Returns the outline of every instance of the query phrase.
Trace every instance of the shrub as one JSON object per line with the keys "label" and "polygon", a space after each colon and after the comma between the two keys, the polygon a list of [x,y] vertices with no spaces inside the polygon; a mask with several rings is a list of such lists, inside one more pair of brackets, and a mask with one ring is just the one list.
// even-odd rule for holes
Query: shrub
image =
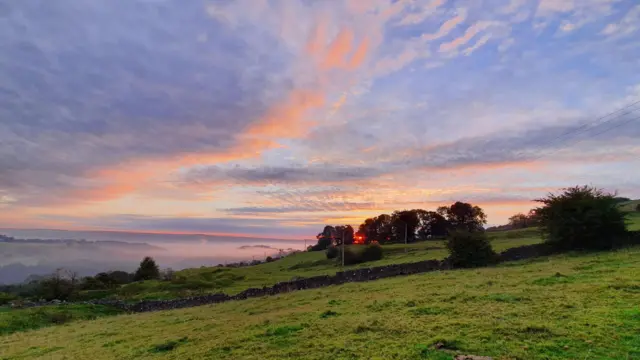
{"label": "shrub", "polygon": [[273,262],[274,260],[271,256],[267,256],[265,260],[267,262]]}
{"label": "shrub", "polygon": [[383,251],[380,245],[376,244],[369,244],[371,245],[367,245],[360,255],[361,261],[362,262],[374,261],[382,259],[383,255]]}
{"label": "shrub", "polygon": [[625,221],[625,213],[621,211],[613,194],[606,193],[599,189],[588,186],[578,186],[564,189],[559,195],[550,194],[545,198],[536,200],[544,205],[534,211],[539,215],[541,228],[548,242],[559,250],[598,249],[609,249],[617,246],[627,241],[628,237]]}
{"label": "shrub", "polygon": [[340,251],[337,247],[333,246],[331,247],[329,247],[326,251],[326,255],[327,259],[333,259],[337,257],[339,255]]}
{"label": "shrub", "polygon": [[4,292],[0,292],[0,306],[3,305],[5,305],[11,302],[12,301],[17,299],[17,297],[16,295]]}
{"label": "shrub", "polygon": [[636,205],[635,210],[638,212],[640,212],[640,203]]}
{"label": "shrub", "polygon": [[487,265],[491,263],[496,259],[496,255],[492,248],[490,243],[485,233],[481,232],[453,231],[449,236],[446,245],[450,254],[448,258],[452,265],[458,267],[474,267]]}
{"label": "shrub", "polygon": [[[350,247],[345,247],[344,250],[344,265],[350,265],[357,264],[361,262],[362,262],[361,259],[360,254],[355,251]],[[338,255],[336,258],[338,264],[342,264],[342,251],[339,251]]]}
{"label": "shrub", "polygon": [[[345,247],[344,252],[344,265],[351,265],[371,261],[380,260],[383,256],[383,252],[381,246],[377,244],[371,244],[363,248],[362,251],[358,251],[351,247]],[[337,247],[338,253],[336,259],[339,264],[343,263],[342,262],[342,249]]]}

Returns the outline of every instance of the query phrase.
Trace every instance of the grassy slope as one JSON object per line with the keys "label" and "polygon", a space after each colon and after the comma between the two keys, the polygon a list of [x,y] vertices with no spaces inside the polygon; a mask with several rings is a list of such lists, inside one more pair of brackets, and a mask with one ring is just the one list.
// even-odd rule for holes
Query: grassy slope
{"label": "grassy slope", "polygon": [[12,310],[8,308],[0,308],[0,335],[35,329],[52,325],[58,325],[74,321],[90,319],[95,319],[99,317],[115,315],[121,313],[119,310],[109,307],[94,305],[61,305],[59,306],[53,306],[16,310]]}
{"label": "grassy slope", "polygon": [[634,212],[637,205],[640,204],[640,199],[638,200],[634,200],[623,203],[620,206],[622,210],[630,212]]}
{"label": "grassy slope", "polygon": [[[327,260],[324,252],[304,252],[295,254],[274,262],[249,267],[237,268],[226,268],[208,267],[188,269],[176,272],[175,277],[184,279],[171,282],[149,281],[127,285],[110,294],[127,299],[150,299],[182,297],[196,294],[216,292],[237,293],[251,287],[271,286],[278,282],[290,280],[295,277],[306,277],[329,274],[334,274],[342,269],[336,265],[335,260]],[[383,246],[384,252],[384,258],[378,261],[365,263],[346,267],[346,269],[378,266],[399,263],[414,262],[432,259],[444,259],[447,255],[443,241],[427,241],[408,245],[400,244]],[[497,252],[512,247],[536,243],[541,241],[535,230],[523,230],[491,233],[493,247]]]}
{"label": "grassy slope", "polygon": [[640,212],[632,212],[634,213],[629,213],[628,217],[628,221],[629,225],[628,227],[630,231],[640,231]]}
{"label": "grassy slope", "polygon": [[451,355],[428,349],[431,344],[441,342],[448,348],[467,353],[513,359],[640,359],[640,308],[640,248],[615,252],[576,256],[565,255],[493,268],[439,272],[297,292],[271,297],[172,311],[110,317],[0,337],[0,353],[6,359],[139,359],[351,359],[364,358],[387,359],[450,359]]}

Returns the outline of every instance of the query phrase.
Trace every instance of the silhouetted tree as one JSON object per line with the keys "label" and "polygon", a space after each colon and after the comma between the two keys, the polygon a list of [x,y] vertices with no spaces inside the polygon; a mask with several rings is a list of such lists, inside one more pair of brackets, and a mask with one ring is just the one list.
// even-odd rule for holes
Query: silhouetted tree
{"label": "silhouetted tree", "polygon": [[340,226],[335,226],[335,245],[341,245],[342,243],[343,238],[344,238],[345,244],[350,245],[348,244],[353,244],[354,234],[354,230],[352,226],[350,225],[344,225],[346,226],[338,225]]}
{"label": "silhouetted tree", "polygon": [[405,234],[406,236],[407,242],[414,242],[415,240],[416,233],[420,225],[420,219],[418,213],[419,210],[405,210],[401,211],[397,211],[393,212],[391,221],[392,231],[392,241],[401,243],[405,241]]}
{"label": "silhouetted tree", "polygon": [[524,228],[528,227],[528,219],[527,215],[520,213],[519,213],[512,216],[508,219],[509,224],[513,229],[517,229]]}
{"label": "silhouetted tree", "polygon": [[393,232],[392,229],[392,217],[387,214],[382,214],[374,218],[373,225],[373,238],[368,242],[376,241],[380,243],[387,243],[392,241]]}
{"label": "silhouetted tree", "polygon": [[431,238],[441,238],[447,236],[447,230],[449,227],[449,223],[444,216],[441,215],[434,211],[418,210],[418,215],[420,222],[418,233],[418,238],[425,240]]}
{"label": "silhouetted tree", "polygon": [[480,207],[471,205],[470,203],[457,202],[449,206],[443,206],[438,208],[437,212],[446,218],[451,228],[457,230],[462,230],[471,232],[483,230],[483,225],[487,223],[486,215]]}
{"label": "silhouetted tree", "polygon": [[543,233],[546,237],[548,242],[563,250],[582,249],[608,249],[614,247],[622,242],[626,241],[627,235],[625,220],[625,214],[619,207],[614,195],[597,188],[589,186],[577,186],[563,189],[560,194],[549,193],[545,198],[534,200],[544,205],[534,210],[538,215]]}
{"label": "silhouetted tree", "polygon": [[146,280],[159,279],[160,277],[160,273],[159,268],[154,259],[150,257],[145,257],[141,262],[139,266],[134,275],[134,281]]}
{"label": "silhouetted tree", "polygon": [[535,209],[531,209],[528,213],[527,216],[527,220],[529,228],[530,227],[538,226],[540,222],[538,214],[537,214]]}
{"label": "silhouetted tree", "polygon": [[354,228],[350,225],[346,225],[344,228],[344,240],[346,245],[349,245],[354,243]]}
{"label": "silhouetted tree", "polygon": [[358,236],[362,236],[364,237],[364,241],[367,245],[369,243],[373,240],[372,239],[376,238],[376,230],[374,226],[374,218],[368,218],[359,226],[358,231]]}
{"label": "silhouetted tree", "polygon": [[328,226],[328,225],[324,227],[323,231],[316,236],[317,240],[317,244],[311,247],[311,251],[320,251],[325,250],[329,247],[335,244],[336,230],[333,226]]}
{"label": "silhouetted tree", "polygon": [[38,297],[44,298],[46,300],[51,300],[55,299],[60,300],[68,300],[75,294],[78,289],[77,286],[79,284],[77,273],[61,268],[59,268],[52,274],[39,282],[38,291]]}

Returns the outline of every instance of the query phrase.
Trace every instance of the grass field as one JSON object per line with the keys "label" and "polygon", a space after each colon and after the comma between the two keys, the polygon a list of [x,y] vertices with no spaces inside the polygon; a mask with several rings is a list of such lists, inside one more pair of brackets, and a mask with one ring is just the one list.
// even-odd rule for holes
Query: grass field
{"label": "grass field", "polygon": [[[343,269],[335,261],[327,259],[324,251],[297,253],[277,261],[248,267],[236,268],[228,268],[208,267],[188,269],[176,272],[174,280],[170,282],[164,281],[148,281],[129,284],[113,291],[106,292],[102,291],[98,292],[101,296],[107,296],[133,300],[150,299],[165,299],[213,292],[238,293],[250,287],[270,286],[282,281],[288,281],[295,277],[307,277],[321,275],[332,275]],[[443,241],[425,241],[406,245],[402,244],[388,245],[383,246],[384,256],[382,260],[344,267],[346,269],[386,265],[396,263],[403,263],[434,259],[443,259],[448,255]],[[493,247],[498,252],[513,247],[537,243],[542,241],[536,229],[521,230],[491,233]]]}
{"label": "grass field", "polygon": [[[297,292],[276,296],[173,311],[108,317],[0,337],[0,358],[7,359],[365,359],[452,359],[444,350],[490,356],[500,359],[640,359],[640,247],[613,252],[584,255],[564,255],[482,269],[445,271]],[[439,342],[444,349],[434,350],[431,346]]]}
{"label": "grass field", "polygon": [[116,315],[122,312],[114,308],[96,305],[82,305],[63,305],[13,310],[9,308],[0,308],[0,335],[10,334],[16,332],[30,330],[53,325],[59,325],[74,321],[91,319],[95,319],[99,317]]}
{"label": "grass field", "polygon": [[629,213],[628,218],[628,224],[629,222],[628,229],[631,231],[640,231],[640,212],[635,212],[633,213]]}
{"label": "grass field", "polygon": [[636,200],[634,200],[626,202],[621,204],[620,207],[623,211],[631,212],[635,212],[637,210],[635,210],[637,205],[640,204],[640,199]]}

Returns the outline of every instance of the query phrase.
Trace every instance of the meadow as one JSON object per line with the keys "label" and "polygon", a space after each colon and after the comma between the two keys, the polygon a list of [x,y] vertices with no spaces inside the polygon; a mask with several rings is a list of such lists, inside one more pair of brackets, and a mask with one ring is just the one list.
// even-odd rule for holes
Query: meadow
{"label": "meadow", "polygon": [[0,338],[0,357],[4,359],[357,359],[451,359],[453,352],[490,356],[499,359],[640,359],[640,247],[611,252],[559,255],[478,269],[445,271],[289,293],[281,295],[186,309],[131,315],[118,315],[7,335]]}
{"label": "meadow", "polygon": [[[337,265],[335,259],[327,259],[324,251],[296,253],[273,262],[246,267],[233,268],[205,267],[182,270],[175,273],[173,281],[147,281],[128,284],[114,290],[86,292],[82,295],[87,298],[106,297],[133,300],[156,299],[165,299],[189,296],[215,292],[224,292],[228,294],[235,294],[252,287],[271,286],[282,281],[288,281],[297,277],[308,277],[320,275],[333,275],[340,270],[379,266],[398,263],[404,263],[435,259],[444,259],[448,254],[443,241],[435,240],[406,244],[383,245],[384,258],[380,260],[342,267]],[[514,247],[538,243],[542,240],[536,228],[490,233],[493,248],[498,252]]]}

